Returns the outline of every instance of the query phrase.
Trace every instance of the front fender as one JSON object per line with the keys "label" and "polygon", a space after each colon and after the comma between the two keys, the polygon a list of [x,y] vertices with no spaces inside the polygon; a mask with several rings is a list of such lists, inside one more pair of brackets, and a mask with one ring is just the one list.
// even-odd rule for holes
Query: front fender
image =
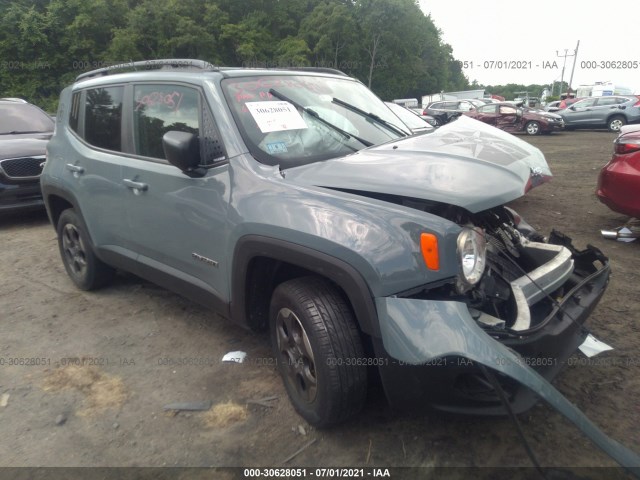
{"label": "front fender", "polygon": [[[320,187],[300,185],[289,181],[274,167],[258,165],[252,159],[243,157],[233,160],[231,175],[230,246],[234,246],[246,235],[255,235],[280,240],[326,254],[354,267],[364,279],[373,296],[388,296],[426,284],[456,276],[459,268],[456,241],[461,227],[441,217],[414,209],[367,197]],[[427,270],[420,248],[420,236],[423,231],[437,236],[440,261],[440,270]]]}

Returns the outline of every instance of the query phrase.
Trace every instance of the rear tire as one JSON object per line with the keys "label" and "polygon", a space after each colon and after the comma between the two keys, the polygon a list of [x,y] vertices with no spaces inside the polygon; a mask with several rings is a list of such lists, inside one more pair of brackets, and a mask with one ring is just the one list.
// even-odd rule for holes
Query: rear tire
{"label": "rear tire", "polygon": [[609,131],[616,133],[619,133],[622,126],[626,125],[626,120],[623,116],[617,115],[612,117],[608,120],[607,128],[608,126]]}
{"label": "rear tire", "polygon": [[68,274],[77,287],[83,290],[92,290],[105,285],[112,279],[115,273],[114,269],[105,264],[95,256],[92,245],[83,223],[73,209],[66,209],[60,216],[57,227],[58,240],[59,248],[63,263]]}
{"label": "rear tire", "polygon": [[304,277],[287,281],[278,286],[273,293],[270,309],[270,325],[272,346],[279,370],[294,408],[306,421],[315,426],[322,427],[342,422],[360,411],[364,403],[367,386],[367,368],[362,343],[355,319],[349,304],[340,291],[330,281],[317,277]]}

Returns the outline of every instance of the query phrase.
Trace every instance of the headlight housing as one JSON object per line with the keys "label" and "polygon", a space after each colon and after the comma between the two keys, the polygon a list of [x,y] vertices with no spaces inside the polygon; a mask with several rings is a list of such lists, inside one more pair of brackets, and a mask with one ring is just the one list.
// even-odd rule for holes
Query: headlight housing
{"label": "headlight housing", "polygon": [[461,270],[460,279],[462,284],[461,288],[464,292],[479,282],[484,272],[486,264],[486,243],[483,231],[476,228],[469,228],[465,227],[460,233],[457,240],[457,247]]}

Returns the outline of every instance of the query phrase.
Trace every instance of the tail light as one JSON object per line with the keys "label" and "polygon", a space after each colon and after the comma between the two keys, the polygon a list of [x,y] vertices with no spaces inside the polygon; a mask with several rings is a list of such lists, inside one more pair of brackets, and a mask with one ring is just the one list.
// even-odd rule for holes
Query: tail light
{"label": "tail light", "polygon": [[629,138],[628,136],[618,137],[614,143],[614,153],[622,155],[627,154],[635,152],[640,151],[640,136],[634,136]]}
{"label": "tail light", "polygon": [[637,96],[637,102],[632,106],[635,107],[640,107],[640,97]]}

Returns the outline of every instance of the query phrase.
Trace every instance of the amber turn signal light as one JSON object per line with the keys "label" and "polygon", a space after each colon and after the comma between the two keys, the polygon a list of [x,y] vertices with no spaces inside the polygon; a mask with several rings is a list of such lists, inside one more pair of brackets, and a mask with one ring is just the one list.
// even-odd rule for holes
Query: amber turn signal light
{"label": "amber turn signal light", "polygon": [[426,266],[431,270],[439,270],[439,264],[438,241],[436,235],[428,233],[422,233],[420,239],[420,244],[421,250]]}

